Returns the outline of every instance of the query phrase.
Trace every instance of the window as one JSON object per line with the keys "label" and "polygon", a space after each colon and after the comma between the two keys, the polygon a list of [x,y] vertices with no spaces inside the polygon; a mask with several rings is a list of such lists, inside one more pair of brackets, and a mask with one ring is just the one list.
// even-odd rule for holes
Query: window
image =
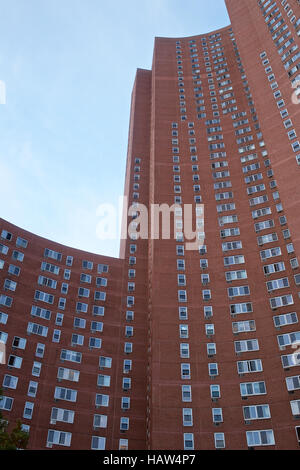
{"label": "window", "polygon": [[223,418],[222,409],[220,408],[213,408],[212,411],[213,423],[218,424],[222,422],[223,422]]}
{"label": "window", "polygon": [[225,437],[224,433],[214,433],[215,448],[218,449],[225,448]]}
{"label": "window", "polygon": [[268,292],[270,292],[274,290],[277,290],[282,288],[289,287],[289,282],[287,276],[286,278],[276,279],[272,281],[269,281],[266,283]]}
{"label": "window", "polygon": [[130,408],[130,398],[128,397],[122,397],[121,400],[121,409],[125,410],[129,410]]}
{"label": "window", "polygon": [[125,359],[123,362],[123,373],[129,373],[131,371],[132,367],[132,360]]}
{"label": "window", "polygon": [[71,274],[71,270],[67,269],[65,269],[64,272],[64,279],[66,280],[70,280]]}
{"label": "window", "polygon": [[73,323],[74,328],[85,328],[86,326],[86,320],[78,317],[75,317]]}
{"label": "window", "polygon": [[105,415],[96,415],[98,414],[94,415],[93,424],[94,429],[102,428],[106,428],[107,426],[107,416]]}
{"label": "window", "polygon": [[15,348],[21,349],[25,349],[27,340],[26,339],[15,336],[12,343],[12,347]]}
{"label": "window", "polygon": [[213,315],[213,310],[212,306],[206,306],[202,307],[204,308],[204,318],[207,319],[211,318]]}
{"label": "window", "polygon": [[236,255],[234,256],[224,257],[224,264],[225,266],[237,264],[243,264],[245,263],[245,259],[243,255]]}
{"label": "window", "polygon": [[97,385],[100,387],[110,387],[110,376],[101,374],[99,374],[97,380]]}
{"label": "window", "polygon": [[131,389],[131,378],[126,378],[125,376],[122,380],[122,387],[124,391],[127,391]]}
{"label": "window", "polygon": [[34,407],[34,403],[30,402],[25,402],[24,410],[23,414],[23,418],[30,419],[32,418],[33,411]]}
{"label": "window", "polygon": [[218,375],[218,364],[216,363],[210,363],[208,364],[209,376],[213,377]]}
{"label": "window", "polygon": [[[7,388],[16,389],[17,387],[18,381],[18,377],[13,376],[6,374],[5,373],[3,380],[2,386],[5,388]],[[1,399],[0,401],[1,403]]]}
{"label": "window", "polygon": [[67,350],[63,349],[62,351],[61,349],[60,359],[72,362],[81,363],[82,355],[80,352],[73,351],[71,350]]}
{"label": "window", "polygon": [[108,395],[100,394],[96,394],[95,403],[95,404],[97,408],[101,406],[106,407],[110,406],[109,405],[109,397]]}
{"label": "window", "polygon": [[4,295],[0,295],[0,305],[6,306],[7,307],[11,307],[13,300],[11,297]]}
{"label": "window", "polygon": [[181,386],[182,392],[182,401],[185,402],[191,402],[192,400],[192,395],[191,386],[189,385],[183,385]]}
{"label": "window", "polygon": [[270,208],[263,208],[261,209],[257,209],[259,210],[252,211],[252,218],[255,219],[256,219],[263,216],[268,215],[272,213]]}
{"label": "window", "polygon": [[104,316],[105,308],[102,306],[93,306],[92,313],[95,316]]}
{"label": "window", "polygon": [[11,241],[13,237],[13,235],[9,232],[5,230],[2,230],[1,234],[1,238],[8,241]]}
{"label": "window", "polygon": [[262,381],[258,382],[240,383],[240,392],[242,397],[252,396],[257,395],[261,395],[266,394],[266,389],[265,382]]}
{"label": "window", "polygon": [[28,244],[28,241],[27,240],[20,237],[17,237],[16,244],[17,247],[24,248],[24,249],[27,248]]}
{"label": "window", "polygon": [[[270,409],[269,410],[269,405],[255,405],[251,406],[247,406],[243,407],[243,412],[245,421],[255,420],[260,419],[267,419],[271,418]],[[245,396],[247,395],[242,395]]]}
{"label": "window", "polygon": [[294,304],[293,296],[290,294],[286,295],[272,298],[270,300],[270,304],[272,309],[275,309],[283,306],[290,305]]}
{"label": "window", "polygon": [[190,379],[191,377],[190,364],[186,363],[182,363],[184,364],[181,364],[181,378],[184,379]]}
{"label": "window", "polygon": [[225,272],[225,277],[227,282],[230,282],[234,280],[245,279],[247,278],[247,271],[245,270],[240,270],[238,271],[231,271]]}
{"label": "window", "polygon": [[216,344],[214,343],[207,343],[207,353],[208,357],[211,357],[215,355],[216,353]]}
{"label": "window", "polygon": [[296,311],[291,313],[289,313],[276,316],[273,317],[274,324],[276,328],[283,326],[291,324],[298,323],[298,319]]}
{"label": "window", "polygon": [[32,306],[31,311],[31,316],[42,318],[48,320],[50,320],[51,316],[51,311],[35,306]]}
{"label": "window", "polygon": [[36,334],[45,337],[47,337],[48,333],[48,327],[34,323],[30,322],[28,322],[27,329],[27,333],[30,334]]}
{"label": "window", "polygon": [[208,260],[206,259],[200,259],[200,265],[201,269],[205,269],[208,268]]}
{"label": "window", "polygon": [[277,233],[270,233],[272,234],[268,234],[261,236],[257,237],[257,239],[258,245],[262,245],[264,244],[274,242],[272,241],[277,241],[278,239]]}
{"label": "window", "polygon": [[8,336],[8,334],[4,332],[1,332],[0,330],[0,342],[4,344],[6,344]]}
{"label": "window", "polygon": [[85,288],[81,287],[78,290],[78,296],[80,297],[84,297],[88,298],[90,294],[90,289]]}
{"label": "window", "polygon": [[66,298],[64,298],[60,297],[58,301],[58,308],[62,310],[65,310],[66,302]]}
{"label": "window", "polygon": [[88,309],[88,304],[80,302],[76,302],[76,312],[78,313],[82,312],[83,313],[87,313]]}
{"label": "window", "polygon": [[32,375],[38,377],[40,377],[42,365],[40,362],[34,361],[32,369]]}
{"label": "window", "polygon": [[68,266],[72,266],[73,262],[73,257],[71,256],[67,256],[66,259],[66,265]]}
{"label": "window", "polygon": [[180,338],[188,338],[189,336],[189,334],[188,325],[184,325],[186,324],[182,325],[179,325],[179,334]]}
{"label": "window", "polygon": [[0,401],[0,410],[10,411],[12,410],[13,402],[13,398],[8,397],[3,395],[1,398],[3,398]]}
{"label": "window", "polygon": [[[224,229],[220,231],[220,237],[223,238],[234,236],[236,236],[240,235],[240,231],[239,228],[235,227],[237,228]],[[225,251],[227,250],[222,250]]]}
{"label": "window", "polygon": [[58,252],[51,250],[47,248],[46,248],[44,252],[44,257],[50,258],[55,260],[57,261],[61,261],[62,259],[62,254]]}
{"label": "window", "polygon": [[[92,348],[99,349],[102,347],[102,339],[93,337],[90,337],[89,340],[89,349],[94,349]],[[103,329],[103,324],[101,324],[102,326]],[[92,323],[96,323],[98,322],[94,322]]]}
{"label": "window", "polygon": [[81,273],[80,278],[80,282],[89,283],[91,283],[92,277],[91,275],[83,273]]}
{"label": "window", "polygon": [[233,241],[235,242],[230,242],[222,243],[222,251],[224,252],[237,249],[241,249],[242,247],[242,242],[240,241]]}
{"label": "window", "polygon": [[236,287],[232,287],[228,288],[228,297],[231,298],[238,296],[250,295],[250,290],[249,286],[238,286]]}
{"label": "window", "polygon": [[181,343],[180,346],[180,357],[183,358],[189,358],[190,355],[189,350],[189,344],[187,343]]}
{"label": "window", "polygon": [[287,389],[288,391],[292,391],[299,390],[300,388],[300,376],[294,376],[290,377],[287,377],[286,379],[286,383]]}
{"label": "window", "polygon": [[134,319],[134,312],[132,311],[128,311],[130,310],[126,311],[126,321],[133,321]]}
{"label": "window", "polygon": [[73,424],[74,420],[75,412],[73,411],[59,408],[53,407],[51,411],[50,423],[55,425],[57,421],[67,423]]}
{"label": "window", "polygon": [[252,206],[256,205],[261,204],[268,201],[268,197],[267,195],[264,195],[249,199],[249,203],[251,207]]}
{"label": "window", "polygon": [[53,444],[58,445],[69,447],[71,444],[72,433],[62,431],[52,430],[48,430],[47,443],[47,447],[52,447]]}
{"label": "window", "polygon": [[98,272],[99,274],[103,273],[107,273],[109,269],[109,266],[104,264],[98,264]]}
{"label": "window", "polygon": [[8,252],[9,248],[6,246],[2,244],[0,244],[0,253],[6,255]]}
{"label": "window", "polygon": [[300,400],[294,400],[290,402],[290,403],[292,414],[295,418],[299,418],[300,416]]}
{"label": "window", "polygon": [[217,401],[221,396],[220,387],[219,385],[211,385],[210,388],[210,394],[213,401]]}
{"label": "window", "polygon": [[36,290],[35,293],[34,299],[37,300],[41,301],[46,303],[53,304],[54,300],[54,296],[52,294],[48,294],[48,293]]}
{"label": "window", "polygon": [[99,366],[101,369],[104,368],[111,368],[112,364],[112,358],[108,357],[106,357],[100,356],[99,361]]}
{"label": "window", "polygon": [[57,378],[61,380],[67,380],[77,382],[79,381],[80,372],[77,370],[67,368],[59,367],[58,369]]}
{"label": "window", "polygon": [[238,333],[255,331],[256,329],[255,321],[253,320],[246,320],[248,321],[233,322],[232,325],[232,330],[234,334],[238,334]]}
{"label": "window", "polygon": [[193,450],[194,448],[194,434],[190,433],[184,433],[184,450]]}
{"label": "window", "polygon": [[219,224],[221,227],[226,224],[231,224],[237,222],[238,222],[238,217],[235,215],[224,215],[221,217],[219,217]]}
{"label": "window", "polygon": [[[67,283],[62,283],[61,286],[61,293],[65,295],[67,295],[69,286]],[[61,298],[60,301],[62,300]]]}
{"label": "window", "polygon": [[279,262],[277,263],[266,265],[263,267],[264,273],[267,275],[278,272],[283,271],[285,270],[285,266],[284,262]]}
{"label": "window", "polygon": [[235,352],[238,353],[244,352],[253,351],[259,350],[259,347],[258,340],[254,339],[250,340],[236,341],[234,343],[235,348]]}
{"label": "window", "polygon": [[240,374],[256,372],[260,372],[263,370],[262,367],[262,363],[260,359],[255,359],[253,360],[245,361],[241,361],[237,362],[237,367],[239,375]]}
{"label": "window", "polygon": [[83,346],[84,342],[84,336],[82,335],[76,334],[72,334],[71,341],[72,346]]}
{"label": "window", "polygon": [[59,343],[60,341],[60,339],[61,331],[57,329],[54,329],[53,332],[52,338],[52,342],[54,342]]}
{"label": "window", "polygon": [[19,276],[21,271],[22,270],[18,267],[11,264],[10,264],[8,269],[8,273],[15,276]]}
{"label": "window", "polygon": [[260,430],[256,431],[250,431],[246,432],[247,443],[249,447],[259,446],[270,445],[275,445],[275,442],[273,430]]}
{"label": "window", "polygon": [[206,336],[208,336],[209,337],[214,335],[215,333],[214,324],[206,324],[205,326],[205,330]]}
{"label": "window", "polygon": [[202,292],[202,297],[204,301],[207,301],[211,299],[211,291],[208,289],[204,290]]}
{"label": "window", "polygon": [[36,397],[38,387],[38,383],[34,381],[30,381],[29,384],[28,388],[27,395],[31,397]]}
{"label": "window", "polygon": [[57,281],[50,278],[48,278],[44,276],[39,276],[38,279],[38,284],[44,286],[54,289],[56,289],[57,285]]}
{"label": "window", "polygon": [[0,312],[0,324],[4,324],[5,325],[7,323],[8,315],[2,312]]}
{"label": "window", "polygon": [[281,248],[279,247],[275,247],[273,248],[260,251],[260,255],[262,260],[264,261],[266,259],[273,257],[279,256],[283,253],[281,253]]}
{"label": "window", "polygon": [[252,304],[253,303],[250,302],[246,303],[234,304],[230,305],[230,311],[232,315],[247,313],[254,311],[253,310]]}
{"label": "window", "polygon": [[101,322],[96,321],[92,321],[91,324],[91,330],[93,333],[97,332],[102,333],[103,329],[103,323]]}
{"label": "window", "polygon": [[85,260],[83,260],[82,263],[82,268],[85,269],[92,270],[93,268],[93,262]]}
{"label": "window", "polygon": [[185,290],[179,290],[178,293],[178,301],[181,302],[186,302],[187,300],[187,294]]}
{"label": "window", "polygon": [[293,243],[290,243],[286,245],[286,247],[288,254],[290,254],[294,252],[294,248]]}
{"label": "window", "polygon": [[284,347],[288,346],[292,346],[293,348],[293,345],[297,347],[297,346],[300,342],[300,332],[295,332],[291,333],[287,333],[282,335],[278,335],[277,338],[280,349],[284,349]]}
{"label": "window", "polygon": [[286,229],[282,231],[283,238],[286,239],[290,238],[291,234],[290,236],[290,230],[288,229]]}
{"label": "window", "polygon": [[182,412],[183,414],[183,426],[193,426],[193,418],[192,409],[190,408],[183,408]]}

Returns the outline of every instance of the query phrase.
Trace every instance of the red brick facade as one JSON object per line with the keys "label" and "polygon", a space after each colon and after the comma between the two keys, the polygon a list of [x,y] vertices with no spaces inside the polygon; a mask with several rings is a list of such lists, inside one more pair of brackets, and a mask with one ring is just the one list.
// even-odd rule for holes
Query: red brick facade
{"label": "red brick facade", "polygon": [[[300,200],[300,106],[292,102],[293,84],[300,74],[299,37],[299,5],[298,1],[266,1],[226,0],[232,25],[218,31],[194,37],[173,39],[156,38],[152,71],[138,70],[133,91],[125,186],[129,203],[183,205],[204,204],[205,240],[201,250],[187,251],[180,224],[171,233],[172,239],[121,240],[120,259],[99,256],[63,246],[24,231],[3,220],[0,224],[1,246],[0,339],[6,343],[6,364],[0,365],[1,377],[0,384],[6,397],[4,413],[12,423],[18,416],[30,429],[29,448],[118,449],[298,449],[300,437],[300,370],[295,353],[300,336],[299,322],[300,248],[298,204]],[[37,384],[36,394],[27,391],[31,381]],[[18,236],[28,241],[26,248],[22,244]]]}

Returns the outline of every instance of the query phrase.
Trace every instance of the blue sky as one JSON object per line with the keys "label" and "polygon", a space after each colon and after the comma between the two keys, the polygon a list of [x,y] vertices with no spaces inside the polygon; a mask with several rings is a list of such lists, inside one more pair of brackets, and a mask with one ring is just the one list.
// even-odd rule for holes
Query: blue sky
{"label": "blue sky", "polygon": [[98,221],[97,208],[102,203],[118,204],[119,197],[123,194],[128,135],[131,92],[137,68],[151,68],[154,36],[181,37],[205,33],[230,24],[223,0],[189,0],[185,2],[181,0],[116,0],[112,2],[96,0],[11,0],[1,4],[0,33],[0,79],[6,84],[6,105],[0,104],[0,176],[1,217],[27,230],[66,245],[109,256],[119,256],[119,240],[99,240],[96,233]]}

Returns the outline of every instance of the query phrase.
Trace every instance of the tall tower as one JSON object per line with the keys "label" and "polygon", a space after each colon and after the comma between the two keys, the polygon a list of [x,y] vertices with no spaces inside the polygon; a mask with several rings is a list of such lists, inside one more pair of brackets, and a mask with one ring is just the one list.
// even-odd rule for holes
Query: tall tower
{"label": "tall tower", "polygon": [[[138,228],[141,204],[148,209],[176,206],[169,238],[151,236],[152,216],[148,219],[148,236],[131,236],[121,241],[120,259],[108,258],[65,247],[22,230],[5,221],[0,220],[0,340],[5,346],[5,359],[0,367],[0,383],[4,396],[0,406],[10,423],[20,416],[30,433],[29,448],[113,449],[298,449],[300,439],[300,364],[299,293],[300,217],[297,210],[300,200],[300,106],[296,88],[300,77],[300,33],[299,0],[263,1],[226,0],[232,25],[213,32],[186,38],[155,38],[152,70],[137,70],[132,97],[125,189],[130,212],[125,211],[124,222]],[[184,220],[186,207],[192,208],[197,240],[206,239],[195,249],[188,249]],[[204,213],[204,227],[196,218]]]}

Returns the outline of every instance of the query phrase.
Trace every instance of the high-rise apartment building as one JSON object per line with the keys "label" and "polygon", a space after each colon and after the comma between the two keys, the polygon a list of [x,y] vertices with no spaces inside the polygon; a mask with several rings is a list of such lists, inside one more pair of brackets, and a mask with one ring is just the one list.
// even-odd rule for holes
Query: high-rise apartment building
{"label": "high-rise apartment building", "polygon": [[[2,411],[9,421],[21,418],[30,435],[29,449],[82,449],[298,449],[300,441],[300,275],[299,259],[300,253],[300,105],[296,87],[300,79],[300,0],[226,0],[232,25],[214,32],[186,38],[156,38],[152,70],[138,70],[133,91],[125,189],[131,211],[126,221],[138,224],[141,204],[149,209],[155,205],[176,206],[170,237],[130,237],[121,241],[120,258],[115,260],[66,247],[27,232],[1,219],[0,269],[0,340],[2,345],[1,386],[3,390]],[[197,249],[188,249],[184,228],[184,207],[192,207],[197,240],[205,239]],[[204,226],[196,217],[204,212]]]}

